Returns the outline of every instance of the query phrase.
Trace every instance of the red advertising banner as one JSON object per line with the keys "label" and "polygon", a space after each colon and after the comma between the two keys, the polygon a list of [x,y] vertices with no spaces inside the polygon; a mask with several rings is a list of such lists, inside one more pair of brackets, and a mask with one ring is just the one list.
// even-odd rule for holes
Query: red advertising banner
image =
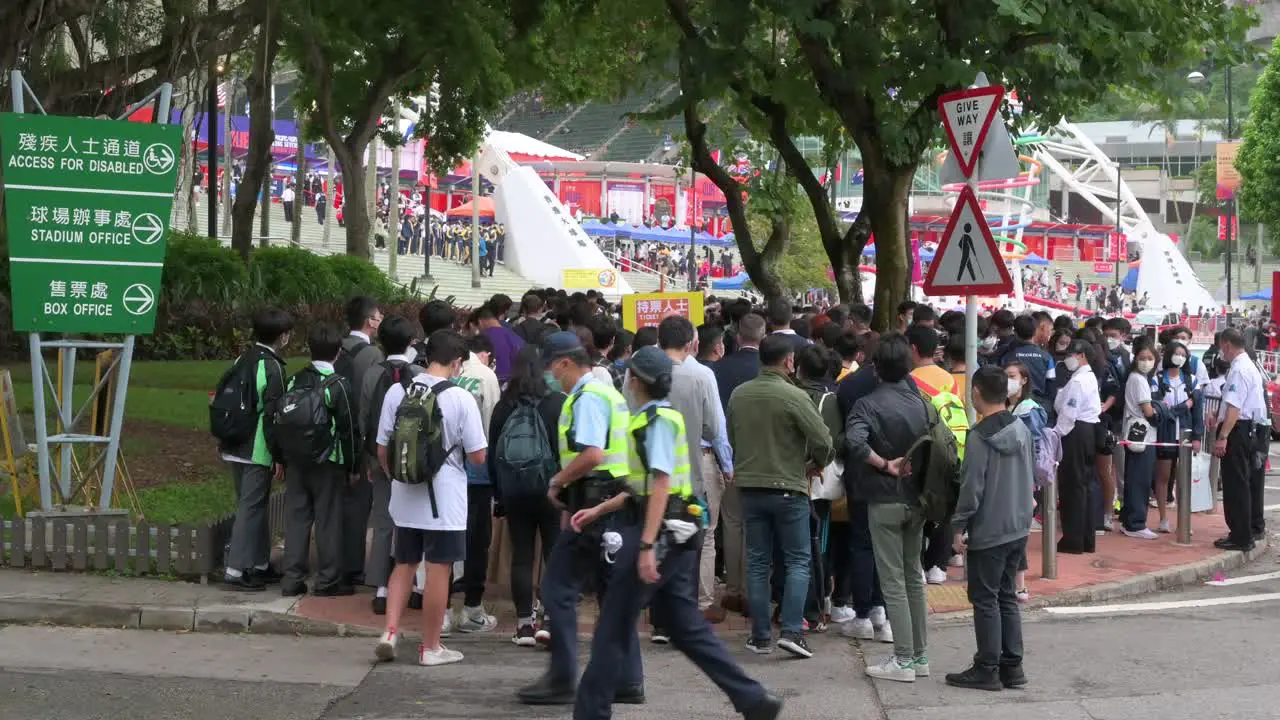
{"label": "red advertising banner", "polygon": [[[1227,220],[1225,215],[1219,215],[1218,220],[1218,237],[1219,241],[1226,241]],[[1232,239],[1238,241],[1240,236],[1239,225],[1239,216],[1232,216]]]}
{"label": "red advertising banner", "polygon": [[1111,262],[1094,262],[1093,265],[1094,273],[1098,275],[1107,276],[1112,276],[1115,272],[1115,264]]}

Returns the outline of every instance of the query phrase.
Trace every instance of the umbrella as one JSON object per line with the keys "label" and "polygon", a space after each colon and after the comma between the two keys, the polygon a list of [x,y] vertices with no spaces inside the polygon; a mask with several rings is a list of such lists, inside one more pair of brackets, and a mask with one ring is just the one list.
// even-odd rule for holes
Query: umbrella
{"label": "umbrella", "polygon": [[1022,265],[1035,266],[1046,266],[1051,265],[1049,261],[1034,253],[1030,253],[1020,261]]}
{"label": "umbrella", "polygon": [[[479,216],[484,217],[493,218],[495,213],[493,199],[489,197],[479,197]],[[471,217],[473,213],[472,206],[472,202],[468,202],[450,210],[446,213],[450,217]]]}
{"label": "umbrella", "polygon": [[744,288],[749,281],[749,276],[745,271],[741,271],[737,275],[727,278],[712,278],[712,290],[739,290]]}

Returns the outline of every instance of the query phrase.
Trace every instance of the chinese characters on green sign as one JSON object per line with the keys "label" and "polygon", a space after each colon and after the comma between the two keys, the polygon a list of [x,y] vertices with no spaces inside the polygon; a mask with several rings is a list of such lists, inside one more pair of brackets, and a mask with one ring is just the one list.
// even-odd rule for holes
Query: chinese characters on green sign
{"label": "chinese characters on green sign", "polygon": [[116,334],[148,334],[153,331],[168,236],[168,225],[177,175],[181,127],[118,121],[8,113],[0,115],[0,159],[3,163],[14,326],[17,331]]}

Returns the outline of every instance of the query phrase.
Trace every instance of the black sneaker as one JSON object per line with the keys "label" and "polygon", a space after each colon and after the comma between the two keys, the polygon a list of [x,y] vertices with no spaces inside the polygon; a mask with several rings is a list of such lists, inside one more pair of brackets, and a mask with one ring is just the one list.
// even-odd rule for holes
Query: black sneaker
{"label": "black sneaker", "polygon": [[651,629],[651,641],[653,644],[666,645],[670,643],[670,635],[668,631],[655,627]]}
{"label": "black sneaker", "polygon": [[615,691],[615,695],[613,700],[614,704],[640,705],[645,704],[645,694],[644,687],[642,684],[621,689]]}
{"label": "black sneaker", "polygon": [[1011,689],[1023,687],[1028,684],[1028,679],[1021,665],[1002,665],[999,669],[999,678],[1003,687]]}
{"label": "black sneaker", "polygon": [[281,588],[281,595],[285,597],[295,597],[305,595],[308,589],[305,583],[299,582],[297,583],[282,583]]}
{"label": "black sneaker", "polygon": [[387,608],[387,597],[375,597],[372,599],[371,604],[372,612],[376,615],[382,616],[386,614]]}
{"label": "black sneaker", "polygon": [[423,597],[422,592],[412,591],[408,601],[408,608],[414,610],[421,610],[423,606]]}
{"label": "black sneaker", "polygon": [[778,647],[797,657],[807,658],[811,658],[813,654],[802,634],[793,632],[787,632],[782,634],[778,642]]}
{"label": "black sneaker", "polygon": [[770,694],[766,694],[760,701],[750,708],[743,712],[743,720],[776,720],[780,715],[783,705],[783,701],[780,697]]}
{"label": "black sneaker", "polygon": [[770,640],[766,639],[760,640],[753,638],[749,638],[746,643],[746,648],[750,651],[756,654],[771,654],[773,650]]}
{"label": "black sneaker", "polygon": [[517,691],[517,697],[521,703],[532,705],[569,705],[574,703],[575,689],[571,682],[558,681],[549,674],[545,674],[536,682]]}
{"label": "black sneaker", "polygon": [[272,584],[279,583],[283,578],[283,574],[269,565],[266,570],[253,569],[249,571],[251,576],[261,581],[265,584]]}
{"label": "black sneaker", "polygon": [[1000,691],[1004,687],[997,672],[993,670],[980,668],[976,666],[972,666],[961,673],[948,673],[945,677],[946,684],[957,687],[969,689],[978,689],[990,691]]}
{"label": "black sneaker", "polygon": [[535,647],[537,643],[536,640],[536,631],[533,625],[527,624],[523,624],[518,627],[512,638],[512,642],[516,645],[522,647]]}
{"label": "black sneaker", "polygon": [[223,588],[227,590],[243,592],[260,592],[265,591],[266,585],[260,580],[248,573],[243,573],[238,577],[233,577],[225,574],[223,582]]}

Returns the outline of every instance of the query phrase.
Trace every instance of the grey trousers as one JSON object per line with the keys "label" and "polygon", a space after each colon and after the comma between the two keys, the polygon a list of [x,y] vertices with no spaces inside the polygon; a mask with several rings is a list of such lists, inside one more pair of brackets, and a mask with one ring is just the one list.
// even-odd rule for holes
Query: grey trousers
{"label": "grey trousers", "polygon": [[309,574],[310,543],[314,524],[317,562],[315,589],[331,588],[340,584],[344,579],[342,559],[342,528],[343,490],[348,484],[346,471],[338,464],[326,462],[318,465],[292,463],[286,470],[285,505],[286,518],[284,564],[282,585],[287,586],[305,582]]}
{"label": "grey trousers", "polygon": [[925,656],[927,648],[927,602],[920,563],[924,518],[920,508],[899,503],[868,504],[868,517],[877,573],[879,577],[887,614],[894,636],[895,654],[900,660],[907,661]]}
{"label": "grey trousers", "polygon": [[369,524],[372,528],[372,541],[365,570],[365,584],[376,587],[386,586],[394,564],[391,557],[391,545],[394,528],[389,512],[389,505],[391,490],[391,482],[374,460],[371,475],[372,505],[369,518]]}
{"label": "grey trousers", "polygon": [[262,465],[242,463],[231,463],[234,485],[237,496],[237,509],[231,532],[230,547],[225,562],[226,567],[243,571],[269,563],[270,558],[271,540],[268,513],[268,502],[271,485],[271,468]]}
{"label": "grey trousers", "polygon": [[1023,658],[1023,641],[1019,607],[1016,597],[1015,577],[1020,563],[1025,554],[1027,539],[1023,538],[997,546],[967,552],[968,596],[973,606],[977,651],[974,657],[975,666],[994,671],[1001,666],[1020,666]]}
{"label": "grey trousers", "polygon": [[[365,575],[366,539],[372,501],[372,488],[370,482],[362,481],[353,486],[349,483],[344,483],[341,512],[342,519],[341,538],[343,570],[349,576]],[[367,578],[364,582],[368,584]]]}

